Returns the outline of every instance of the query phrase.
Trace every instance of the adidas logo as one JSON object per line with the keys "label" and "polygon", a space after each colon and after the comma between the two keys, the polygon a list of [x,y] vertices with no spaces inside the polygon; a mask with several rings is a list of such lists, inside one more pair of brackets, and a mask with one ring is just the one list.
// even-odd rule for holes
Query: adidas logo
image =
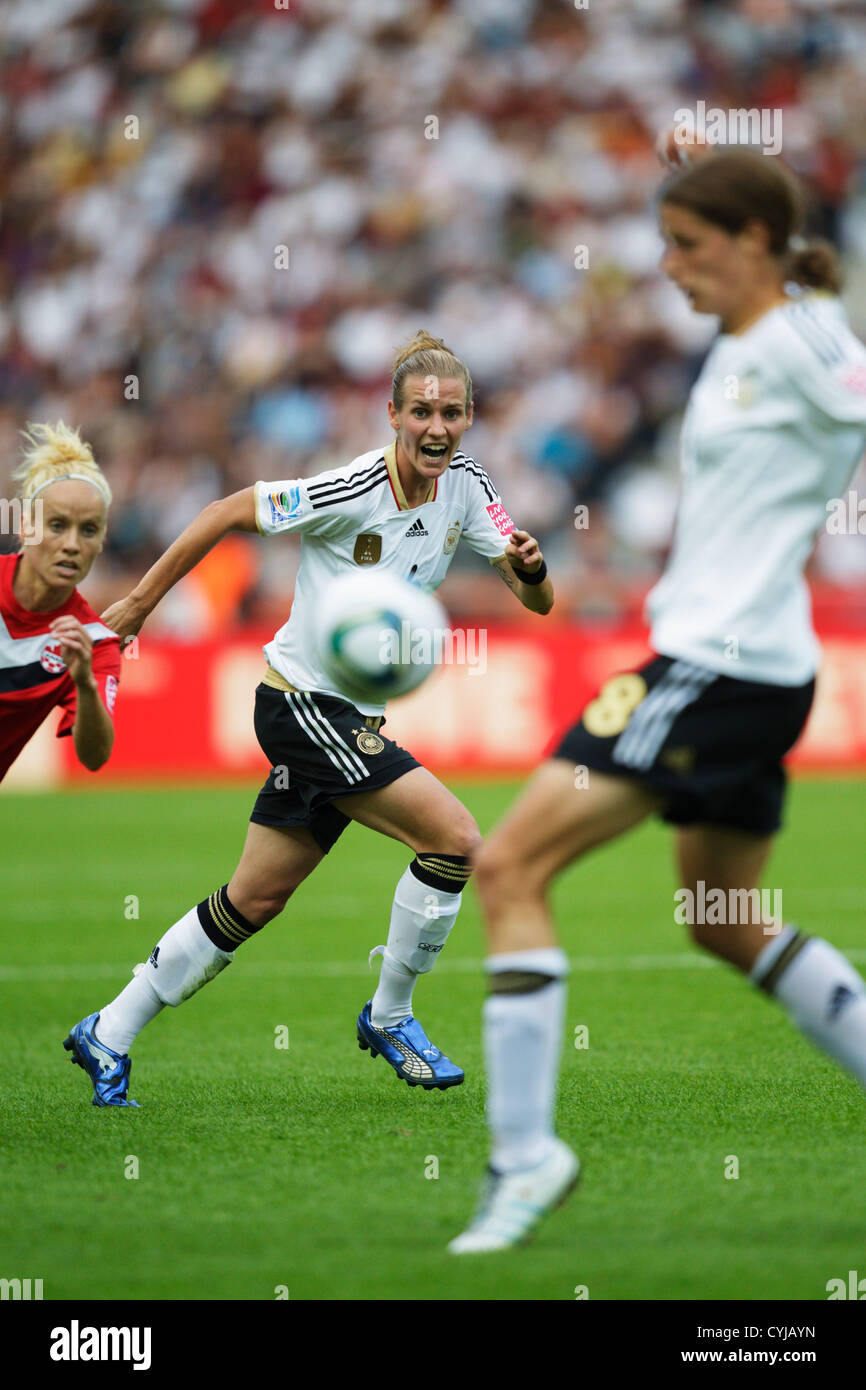
{"label": "adidas logo", "polygon": [[425,537],[429,536],[429,532],[423,526],[419,517],[406,532],[405,535],[408,538]]}
{"label": "adidas logo", "polygon": [[843,1008],[857,997],[854,991],[845,984],[839,984],[834,990],[829,1005],[827,1021],[832,1023],[837,1019]]}
{"label": "adidas logo", "polygon": [[158,967],[159,946],[155,946],[149,958],[149,962],[156,970]]}

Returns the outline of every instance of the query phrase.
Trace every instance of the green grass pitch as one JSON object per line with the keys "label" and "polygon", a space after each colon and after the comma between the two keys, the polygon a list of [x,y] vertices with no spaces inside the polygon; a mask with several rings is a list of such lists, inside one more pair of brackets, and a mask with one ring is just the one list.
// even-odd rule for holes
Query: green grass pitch
{"label": "green grass pitch", "polygon": [[[241,846],[254,790],[234,787],[112,790],[95,786],[83,792],[3,797],[0,986],[5,1047],[0,1136],[0,1277],[43,1278],[45,1298],[271,1300],[284,1288],[292,1299],[570,1299],[585,1285],[590,1299],[826,1299],[826,1283],[864,1262],[866,1101],[857,1085],[795,1033],[779,1009],[726,968],[705,962],[674,923],[670,832],[654,823],[589,858],[563,878],[554,897],[563,941],[573,963],[557,1124],[585,1164],[582,1186],[528,1247],[505,1255],[455,1259],[444,1248],[470,1215],[486,1153],[480,1026],[483,942],[473,889],[440,965],[416,990],[417,1013],[435,1041],[467,1069],[466,1085],[447,1092],[411,1090],[355,1044],[354,1019],[375,983],[366,954],[385,938],[393,886],[408,858],[404,848],[353,826],[282,916],[240,951],[230,969],[183,1007],[165,1011],[140,1037],[133,1051],[132,1091],[141,1110],[93,1109],[89,1081],[60,1048],[69,1025],[111,999],[171,922],[229,877]],[[866,889],[862,870],[866,783],[802,780],[791,788],[788,829],[780,838],[764,884],[782,888],[785,915],[866,962]],[[484,830],[500,816],[515,787],[490,783],[455,785]],[[588,1028],[588,1048],[574,1047],[578,1025]]]}

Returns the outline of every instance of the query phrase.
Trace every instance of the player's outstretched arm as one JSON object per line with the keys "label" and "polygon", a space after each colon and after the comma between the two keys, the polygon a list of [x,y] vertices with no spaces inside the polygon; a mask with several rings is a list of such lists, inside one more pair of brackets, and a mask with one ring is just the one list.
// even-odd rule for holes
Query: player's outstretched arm
{"label": "player's outstretched arm", "polygon": [[554,596],[552,582],[537,541],[526,531],[515,529],[509,536],[504,559],[494,562],[494,567],[508,586],[527,609],[540,614],[547,614],[553,608]]}
{"label": "player's outstretched arm", "polygon": [[104,623],[123,639],[138,633],[145,620],[169,590],[201,560],[223,536],[234,530],[257,532],[254,488],[250,487],[208,505],[172,544],[127,597],[110,606],[101,616]]}

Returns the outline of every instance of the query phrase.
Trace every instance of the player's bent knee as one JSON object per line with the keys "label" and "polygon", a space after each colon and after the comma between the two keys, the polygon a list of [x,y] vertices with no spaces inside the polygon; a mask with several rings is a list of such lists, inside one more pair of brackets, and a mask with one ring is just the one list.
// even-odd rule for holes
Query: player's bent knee
{"label": "player's bent knee", "polygon": [[232,893],[230,885],[229,893],[235,906],[251,924],[258,928],[262,927],[280,915],[294,891],[294,887],[264,892],[257,892],[246,895],[242,893]]}
{"label": "player's bent knee", "polygon": [[692,942],[703,950],[724,960],[731,961],[737,959],[736,943],[730,935],[731,929],[718,926],[699,923],[689,924],[689,935]]}
{"label": "player's bent knee", "polygon": [[473,861],[476,884],[483,901],[488,901],[504,896],[513,896],[519,892],[534,892],[542,890],[543,885],[532,871],[532,864],[515,848],[497,839],[484,842]]}
{"label": "player's bent knee", "polygon": [[436,843],[441,852],[456,856],[462,856],[472,862],[482,843],[482,837],[478,826],[470,817],[468,819],[442,828],[437,835]]}

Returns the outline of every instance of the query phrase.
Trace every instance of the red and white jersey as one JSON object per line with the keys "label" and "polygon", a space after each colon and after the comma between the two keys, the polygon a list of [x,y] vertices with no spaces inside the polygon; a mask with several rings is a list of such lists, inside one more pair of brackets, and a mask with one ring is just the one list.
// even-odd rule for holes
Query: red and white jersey
{"label": "red and white jersey", "polygon": [[57,732],[58,738],[72,732],[76,710],[76,689],[60,656],[60,641],[49,631],[49,624],[57,618],[71,613],[85,628],[93,641],[92,668],[103,704],[113,719],[120,669],[120,642],[118,636],[105,626],[77,591],[60,607],[45,612],[33,613],[20,605],[14,595],[13,581],[20,554],[0,555],[0,781],[18,755],[51,710],[59,704],[63,711]]}

